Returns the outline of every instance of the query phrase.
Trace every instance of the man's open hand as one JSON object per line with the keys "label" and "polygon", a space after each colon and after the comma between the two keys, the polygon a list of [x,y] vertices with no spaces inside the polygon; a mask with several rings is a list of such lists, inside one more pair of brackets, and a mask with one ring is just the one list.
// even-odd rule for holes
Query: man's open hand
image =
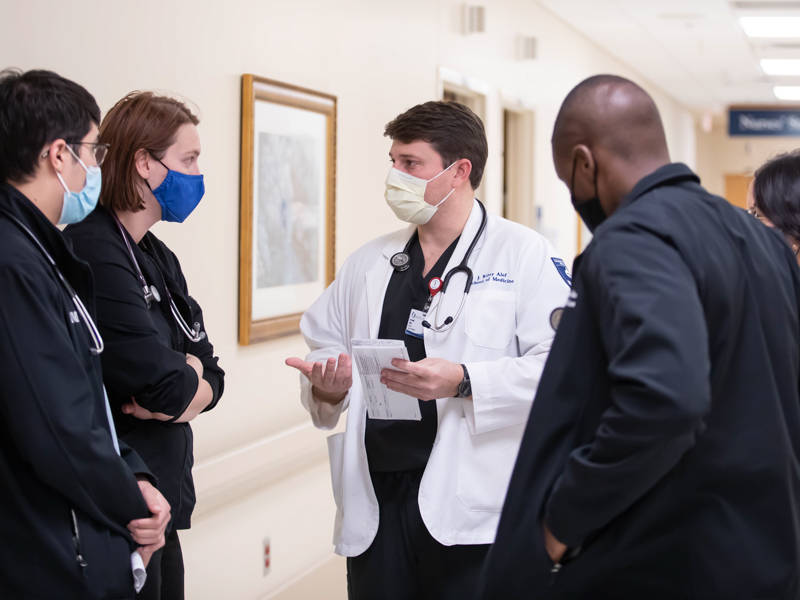
{"label": "man's open hand", "polygon": [[312,392],[317,399],[330,404],[337,404],[345,398],[352,384],[352,362],[349,355],[341,353],[338,358],[330,357],[324,365],[320,362],[308,362],[296,357],[286,359],[285,364],[296,369],[306,376],[313,385]]}

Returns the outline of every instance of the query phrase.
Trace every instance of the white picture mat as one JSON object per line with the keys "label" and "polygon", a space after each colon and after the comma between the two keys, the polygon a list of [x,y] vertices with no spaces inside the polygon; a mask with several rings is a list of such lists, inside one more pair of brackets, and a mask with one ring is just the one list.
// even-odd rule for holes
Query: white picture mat
{"label": "white picture mat", "polygon": [[313,139],[317,149],[317,156],[321,157],[319,168],[319,211],[318,278],[315,282],[258,289],[256,285],[257,244],[253,244],[252,301],[252,320],[258,320],[306,311],[325,289],[327,236],[327,169],[328,159],[327,136],[327,115],[256,99],[254,112],[253,239],[258,240],[259,182],[259,134],[264,133],[288,136],[300,136]]}

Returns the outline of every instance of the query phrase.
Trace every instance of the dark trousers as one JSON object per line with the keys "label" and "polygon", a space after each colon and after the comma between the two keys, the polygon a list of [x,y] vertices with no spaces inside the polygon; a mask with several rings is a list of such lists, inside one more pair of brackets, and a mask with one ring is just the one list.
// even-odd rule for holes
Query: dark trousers
{"label": "dark trousers", "polygon": [[146,570],[147,574],[147,580],[141,592],[135,596],[137,600],[184,600],[184,566],[181,548],[177,531],[172,531],[167,535],[164,547],[153,554]]}
{"label": "dark trousers", "polygon": [[431,536],[421,518],[418,502],[419,488],[423,470],[389,473],[371,473],[380,511],[379,528],[375,539],[369,549],[359,556],[347,559],[349,600],[465,600],[474,594],[483,562],[490,545],[443,546]]}

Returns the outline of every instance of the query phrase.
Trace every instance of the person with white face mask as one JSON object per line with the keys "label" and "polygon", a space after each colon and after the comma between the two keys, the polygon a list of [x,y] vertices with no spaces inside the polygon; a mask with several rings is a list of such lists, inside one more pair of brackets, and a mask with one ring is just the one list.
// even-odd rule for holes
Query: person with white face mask
{"label": "person with white face mask", "polygon": [[[333,429],[347,409],[346,432],[329,437],[333,490],[337,506],[334,542],[338,554],[348,557],[348,587],[351,600],[436,598],[445,600],[471,597],[487,549],[493,541],[511,471],[561,307],[568,301],[570,273],[549,242],[532,230],[490,214],[473,195],[481,180],[488,152],[482,121],[466,107],[454,102],[428,102],[412,108],[389,123],[384,134],[392,139],[385,199],[397,217],[411,226],[368,243],[347,259],[336,279],[304,316],[300,326],[311,351],[305,359],[291,358],[285,362],[301,372],[301,399],[318,429]],[[411,360],[397,360],[381,374],[381,384],[418,400],[420,420],[368,418],[364,390],[351,357],[353,339],[402,340]]]}

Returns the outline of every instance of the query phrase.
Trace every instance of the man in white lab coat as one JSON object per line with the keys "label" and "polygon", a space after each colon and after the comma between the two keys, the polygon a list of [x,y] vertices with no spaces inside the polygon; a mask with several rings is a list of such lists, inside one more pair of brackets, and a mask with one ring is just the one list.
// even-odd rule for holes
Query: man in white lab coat
{"label": "man in white lab coat", "polygon": [[[488,152],[482,121],[466,107],[452,102],[428,102],[410,109],[387,125],[385,135],[393,139],[385,197],[395,214],[412,226],[369,242],[346,260],[337,278],[301,319],[301,329],[312,352],[305,359],[289,358],[287,364],[301,371],[302,402],[318,429],[333,429],[348,407],[346,432],[329,437],[330,464],[337,511],[334,538],[337,553],[348,558],[348,587],[351,600],[464,599],[472,595],[484,557],[494,538],[513,465],[562,306],[566,303],[571,279],[567,268],[546,239],[527,228],[487,213],[473,195],[480,182]],[[420,420],[369,419],[364,389],[351,359],[353,339],[391,339],[404,341],[411,361],[397,360],[381,374],[381,384],[418,399]]]}

